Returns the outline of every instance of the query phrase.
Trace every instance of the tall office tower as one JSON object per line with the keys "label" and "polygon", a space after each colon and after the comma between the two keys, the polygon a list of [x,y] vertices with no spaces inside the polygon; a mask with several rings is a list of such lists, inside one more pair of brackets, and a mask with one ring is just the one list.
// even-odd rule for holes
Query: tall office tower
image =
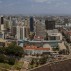
{"label": "tall office tower", "polygon": [[29,18],[25,18],[24,21],[24,26],[29,27],[30,27],[30,23],[29,25],[30,21],[29,23]]}
{"label": "tall office tower", "polygon": [[30,30],[30,23],[29,25],[30,22],[28,17],[24,19],[24,24],[26,33],[25,37],[26,35],[26,38],[29,38]]}
{"label": "tall office tower", "polygon": [[3,35],[3,39],[4,37],[4,29],[5,31],[4,26],[4,17],[2,15],[0,18],[1,24],[0,22],[1,26],[0,24],[0,29]]}
{"label": "tall office tower", "polygon": [[1,16],[1,30],[4,30],[4,18],[5,17]]}
{"label": "tall office tower", "polygon": [[4,24],[5,31],[8,32],[10,31],[10,27],[9,20],[5,19]]}
{"label": "tall office tower", "polygon": [[35,25],[35,35],[41,37],[43,37],[44,39],[45,35],[45,24],[44,26],[43,21],[39,20],[38,19]]}
{"label": "tall office tower", "polygon": [[34,21],[33,17],[30,17],[30,32],[34,32]]}
{"label": "tall office tower", "polygon": [[10,28],[11,30],[12,24],[12,19],[11,16],[9,20]]}
{"label": "tall office tower", "polygon": [[17,25],[17,30],[16,37],[19,41],[20,39],[20,27],[21,26]]}
{"label": "tall office tower", "polygon": [[17,30],[16,26],[12,26],[11,33],[13,37],[16,37],[16,32],[17,34],[16,30],[17,32],[16,28]]}
{"label": "tall office tower", "polygon": [[1,18],[1,25],[4,24],[4,19],[2,15]]}
{"label": "tall office tower", "polygon": [[26,36],[26,30],[25,26],[21,26],[17,25],[17,34],[16,35],[18,40],[25,40]]}
{"label": "tall office tower", "polygon": [[21,26],[23,27],[20,27],[20,38],[21,40],[25,40],[26,36],[26,30],[25,26]]}
{"label": "tall office tower", "polygon": [[29,38],[30,30],[30,28],[29,27],[25,27],[25,37],[28,38]]}
{"label": "tall office tower", "polygon": [[55,29],[55,21],[53,20],[45,20],[45,26],[46,30],[51,30]]}
{"label": "tall office tower", "polygon": [[14,38],[16,37],[16,32],[17,34],[16,30],[17,31],[16,25],[17,27],[16,18],[13,18],[12,21],[11,29],[11,33]]}

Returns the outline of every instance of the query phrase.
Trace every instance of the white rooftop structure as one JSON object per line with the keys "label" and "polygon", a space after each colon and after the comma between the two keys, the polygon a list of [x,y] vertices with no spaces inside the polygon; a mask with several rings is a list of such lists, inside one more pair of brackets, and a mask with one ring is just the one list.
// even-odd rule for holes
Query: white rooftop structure
{"label": "white rooftop structure", "polygon": [[52,51],[52,47],[48,44],[44,44],[43,47],[44,48],[50,48],[50,51]]}
{"label": "white rooftop structure", "polygon": [[54,29],[52,30],[47,30],[47,33],[58,33],[58,29]]}

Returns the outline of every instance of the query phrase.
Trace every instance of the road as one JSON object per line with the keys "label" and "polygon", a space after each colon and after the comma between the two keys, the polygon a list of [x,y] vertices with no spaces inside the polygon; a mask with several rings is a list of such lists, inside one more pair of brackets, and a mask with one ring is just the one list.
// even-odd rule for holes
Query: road
{"label": "road", "polygon": [[23,58],[21,58],[20,62],[24,62],[24,63],[21,70],[19,71],[28,71],[28,66],[31,59],[31,57],[30,56],[26,56]]}
{"label": "road", "polygon": [[29,62],[26,61],[25,60],[21,70],[19,71],[28,71],[28,68]]}

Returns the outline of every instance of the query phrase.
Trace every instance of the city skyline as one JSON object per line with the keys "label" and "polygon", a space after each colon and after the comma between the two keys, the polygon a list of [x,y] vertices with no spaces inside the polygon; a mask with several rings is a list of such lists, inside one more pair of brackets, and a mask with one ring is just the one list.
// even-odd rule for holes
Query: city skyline
{"label": "city skyline", "polygon": [[43,14],[62,14],[60,15],[65,14],[69,14],[67,15],[71,14],[71,4],[70,6],[71,0],[0,0],[0,14],[23,14],[30,15],[37,14],[37,15],[41,14],[45,15]]}

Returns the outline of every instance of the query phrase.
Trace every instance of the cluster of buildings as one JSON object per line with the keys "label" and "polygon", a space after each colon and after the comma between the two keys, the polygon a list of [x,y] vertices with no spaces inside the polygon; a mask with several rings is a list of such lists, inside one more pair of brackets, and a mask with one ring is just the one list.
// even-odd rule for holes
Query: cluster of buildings
{"label": "cluster of buildings", "polygon": [[[70,32],[68,29],[68,31],[65,29],[63,28],[66,26],[68,27],[70,24],[69,20],[70,20],[70,18],[68,19],[67,17],[63,18],[65,17],[34,17],[36,16],[31,17],[17,16],[0,16],[0,46],[6,46],[11,42],[15,41],[17,44],[18,45],[22,47],[24,47],[25,53],[30,54],[41,54],[45,52],[52,52],[53,50],[53,48],[57,48],[57,47],[61,48],[61,46],[59,46],[61,43],[64,48],[62,49],[66,49],[66,47],[64,46],[62,33],[63,31],[65,35],[66,34],[67,34],[67,37],[71,40],[70,38],[71,38],[70,36]],[[62,28],[62,32],[61,33],[60,30],[59,32],[60,28]],[[68,33],[69,33],[68,35],[67,32]]]}
{"label": "cluster of buildings", "polygon": [[69,27],[63,27],[65,28],[61,28],[61,31],[62,33],[65,37],[67,41],[67,42],[71,42],[71,28]]}

